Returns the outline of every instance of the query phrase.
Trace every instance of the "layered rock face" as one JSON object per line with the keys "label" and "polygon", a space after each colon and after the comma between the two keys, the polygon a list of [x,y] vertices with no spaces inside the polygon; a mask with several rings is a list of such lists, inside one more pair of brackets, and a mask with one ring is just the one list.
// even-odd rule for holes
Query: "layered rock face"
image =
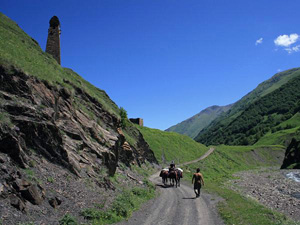
{"label": "layered rock face", "polygon": [[[46,81],[42,81],[18,71],[8,72],[0,66],[0,196],[0,214],[13,215],[13,211],[1,211],[8,207],[12,207],[19,212],[25,212],[35,209],[33,205],[41,205],[47,214],[51,207],[59,207],[61,202],[68,201],[70,206],[65,205],[66,209],[74,206],[79,202],[85,205],[94,201],[94,193],[90,193],[83,184],[87,179],[91,179],[100,189],[110,190],[114,188],[108,178],[114,175],[119,164],[122,163],[128,166],[134,164],[139,165],[146,161],[156,162],[154,155],[138,130],[132,127],[127,130],[136,141],[134,146],[127,142],[119,125],[120,121],[117,117],[105,111],[98,101],[66,80],[67,85],[74,87],[68,89],[59,85],[55,86]],[[84,194],[86,199],[77,200],[79,197]],[[45,178],[47,184],[38,181]],[[74,197],[72,192],[80,190]],[[49,192],[48,184],[54,189]],[[75,182],[68,182],[67,178]],[[36,175],[31,175],[34,170]],[[70,197],[69,201],[66,195]]]}

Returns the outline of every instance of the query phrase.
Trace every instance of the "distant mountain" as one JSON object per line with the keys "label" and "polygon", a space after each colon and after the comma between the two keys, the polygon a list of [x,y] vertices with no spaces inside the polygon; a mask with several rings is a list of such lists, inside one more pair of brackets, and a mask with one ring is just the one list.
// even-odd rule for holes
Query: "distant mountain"
{"label": "distant mountain", "polygon": [[262,83],[255,89],[233,105],[230,110],[217,118],[207,127],[200,132],[195,139],[197,141],[208,145],[213,144],[219,144],[242,145],[253,144],[279,124],[289,119],[299,111],[300,103],[300,91],[299,87],[300,83],[300,68],[296,68],[276,74],[268,80]]}
{"label": "distant mountain", "polygon": [[220,106],[214,105],[203,110],[199,113],[190,118],[179,123],[167,129],[166,130],[166,131],[171,132],[175,132],[180,134],[184,134],[192,138],[194,138],[198,135],[200,131],[206,127],[215,119],[221,114],[224,112],[226,112],[230,109],[232,105],[222,106]]}

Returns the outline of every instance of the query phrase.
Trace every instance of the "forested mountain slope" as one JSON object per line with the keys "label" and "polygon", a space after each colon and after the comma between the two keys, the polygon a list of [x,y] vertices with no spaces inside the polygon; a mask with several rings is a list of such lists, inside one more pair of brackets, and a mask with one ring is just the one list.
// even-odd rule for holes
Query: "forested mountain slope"
{"label": "forested mountain slope", "polygon": [[299,110],[300,104],[299,100],[300,92],[299,88],[300,82],[300,73],[299,69],[293,69],[277,74],[269,80],[261,84],[253,91],[234,104],[230,110],[226,114],[219,117],[214,121],[195,138],[198,142],[208,144],[222,144],[237,145],[241,144],[245,145],[252,144],[256,142],[273,128],[294,116]]}

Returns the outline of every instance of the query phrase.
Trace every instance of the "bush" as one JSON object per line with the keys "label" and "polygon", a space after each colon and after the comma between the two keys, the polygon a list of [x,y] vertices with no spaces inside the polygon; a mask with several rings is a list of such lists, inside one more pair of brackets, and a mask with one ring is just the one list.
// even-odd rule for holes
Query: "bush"
{"label": "bush", "polygon": [[127,112],[123,107],[120,107],[120,111],[121,123],[121,127],[124,128],[126,127],[128,123]]}
{"label": "bush", "polygon": [[75,217],[71,216],[73,215],[67,214],[59,221],[59,225],[78,225],[77,221],[76,221]]}

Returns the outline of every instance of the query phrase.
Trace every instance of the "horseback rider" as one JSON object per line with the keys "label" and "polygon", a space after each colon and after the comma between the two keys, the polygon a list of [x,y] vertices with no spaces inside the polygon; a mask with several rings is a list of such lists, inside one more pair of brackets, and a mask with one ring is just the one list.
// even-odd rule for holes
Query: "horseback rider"
{"label": "horseback rider", "polygon": [[171,162],[169,169],[169,173],[176,171],[175,170],[175,164],[172,160],[172,164]]}

